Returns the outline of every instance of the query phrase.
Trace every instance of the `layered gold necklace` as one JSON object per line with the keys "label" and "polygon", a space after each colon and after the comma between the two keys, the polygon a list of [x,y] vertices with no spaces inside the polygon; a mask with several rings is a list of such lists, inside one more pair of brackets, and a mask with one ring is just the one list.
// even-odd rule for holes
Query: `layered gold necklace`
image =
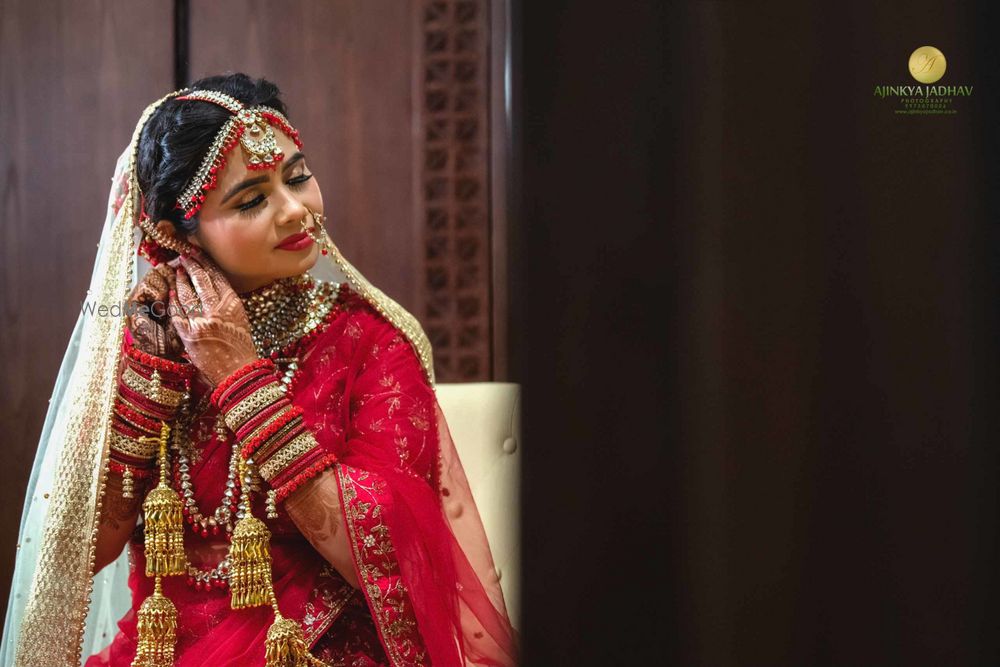
{"label": "layered gold necklace", "polygon": [[[258,355],[272,359],[283,373],[282,382],[291,389],[298,368],[297,345],[319,329],[336,304],[340,285],[316,280],[307,274],[278,280],[264,287],[240,295],[251,326],[251,333]],[[193,424],[208,409],[207,394],[192,412],[186,403],[181,405],[178,428],[174,432],[172,449],[176,457],[174,468],[174,486],[182,499],[184,515],[194,533],[206,538],[219,535],[232,536],[238,512],[238,501],[244,485],[249,485],[250,490],[259,492],[260,481],[251,470],[244,478],[239,476],[237,441],[219,416],[215,425],[215,437],[221,445],[231,444],[232,450],[223,501],[214,511],[204,512],[198,506],[191,474],[200,452],[190,431]],[[206,570],[187,564],[188,584],[200,590],[225,587],[229,582],[231,562],[229,556],[214,567]],[[267,518],[278,518],[273,496],[268,495]]]}
{"label": "layered gold necklace", "polygon": [[258,353],[261,357],[275,358],[287,355],[299,340],[317,328],[334,307],[337,299],[339,284],[319,281],[307,274],[284,278],[240,296],[245,308],[251,327],[251,334]]}

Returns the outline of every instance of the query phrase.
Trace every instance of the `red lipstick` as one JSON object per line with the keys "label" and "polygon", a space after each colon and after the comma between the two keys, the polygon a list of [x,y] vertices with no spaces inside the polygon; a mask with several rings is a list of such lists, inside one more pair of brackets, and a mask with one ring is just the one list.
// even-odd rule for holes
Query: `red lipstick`
{"label": "red lipstick", "polygon": [[293,251],[301,250],[307,248],[313,244],[313,239],[305,232],[299,232],[288,237],[279,243],[276,247],[278,249]]}

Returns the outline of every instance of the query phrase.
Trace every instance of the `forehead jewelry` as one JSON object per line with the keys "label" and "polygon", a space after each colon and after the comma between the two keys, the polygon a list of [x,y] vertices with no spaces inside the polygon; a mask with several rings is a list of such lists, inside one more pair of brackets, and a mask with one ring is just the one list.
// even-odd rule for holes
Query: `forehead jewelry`
{"label": "forehead jewelry", "polygon": [[247,169],[254,170],[274,168],[284,159],[284,155],[277,143],[273,127],[277,127],[290,137],[300,150],[302,146],[298,131],[293,128],[285,116],[275,109],[265,106],[245,107],[239,100],[220,92],[209,90],[195,90],[175,98],[179,100],[195,100],[213,103],[224,108],[233,114],[219,130],[195,174],[183,189],[175,207],[183,210],[185,219],[190,219],[201,208],[207,192],[216,187],[218,174],[225,166],[228,152],[238,143],[242,146],[246,159]]}

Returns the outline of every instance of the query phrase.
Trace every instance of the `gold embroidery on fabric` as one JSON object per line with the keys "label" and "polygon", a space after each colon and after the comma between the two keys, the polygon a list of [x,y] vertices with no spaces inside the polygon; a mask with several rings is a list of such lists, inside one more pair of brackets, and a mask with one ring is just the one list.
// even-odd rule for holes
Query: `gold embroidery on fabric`
{"label": "gold embroidery on fabric", "polygon": [[[78,356],[67,391],[69,399],[65,439],[55,467],[51,499],[43,525],[39,555],[21,625],[15,657],[15,665],[55,667],[80,665],[85,622],[89,611],[101,501],[105,487],[110,427],[124,330],[124,317],[85,317]],[[126,196],[115,216],[106,254],[95,268],[95,275],[104,276],[97,293],[88,296],[98,304],[121,304],[132,284],[135,252],[133,219],[138,205],[137,192],[120,190],[127,184],[118,182],[119,193]],[[138,137],[145,122],[161,102],[178,93],[171,93],[145,108],[133,134],[125,178],[134,171],[137,155]]]}
{"label": "gold embroidery on fabric", "polygon": [[358,500],[358,487],[374,497],[386,493],[386,484],[379,478],[373,479],[367,489],[363,484],[372,476],[366,471],[359,471],[355,480],[341,464],[336,466],[355,563],[361,575],[361,584],[371,609],[373,619],[383,637],[383,645],[393,667],[422,667],[430,663],[421,643],[407,589],[401,578],[388,526],[382,521],[382,504]]}
{"label": "gold embroidery on fabric", "polygon": [[398,330],[402,333],[413,347],[429,382],[433,386],[435,381],[434,376],[432,350],[429,340],[416,318],[362,276],[343,256],[335,244],[331,243],[331,257],[344,274],[351,286]]}
{"label": "gold embroidery on fabric", "polygon": [[[341,579],[328,564],[322,571],[313,595],[318,596],[326,609],[317,611],[315,603],[311,600],[306,604],[302,622],[305,632],[305,639],[310,648],[319,640],[336,620],[344,610],[353,597],[355,589],[349,584]],[[336,585],[339,578],[339,584],[332,590],[326,585],[326,581],[331,580]]]}

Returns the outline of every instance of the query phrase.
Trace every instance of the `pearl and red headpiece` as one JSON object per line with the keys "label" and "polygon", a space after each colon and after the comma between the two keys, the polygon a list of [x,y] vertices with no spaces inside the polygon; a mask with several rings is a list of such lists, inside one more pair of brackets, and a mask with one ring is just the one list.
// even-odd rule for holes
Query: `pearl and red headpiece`
{"label": "pearl and red headpiece", "polygon": [[[285,157],[277,143],[273,127],[279,127],[301,150],[302,146],[298,131],[293,128],[285,116],[273,108],[261,105],[249,107],[229,95],[214,90],[183,90],[175,99],[211,102],[228,110],[233,114],[220,129],[193,177],[186,184],[174,207],[183,210],[185,219],[189,219],[200,210],[207,193],[217,185],[217,175],[225,166],[228,152],[238,143],[244,148],[247,168],[253,170],[275,168]],[[194,251],[189,242],[159,234],[140,201],[139,226],[145,235],[138,249],[140,255],[147,258],[154,265],[169,261],[174,254],[189,255]]]}
{"label": "pearl and red headpiece", "polygon": [[298,133],[283,114],[271,107],[263,106],[245,107],[239,100],[220,92],[209,90],[194,90],[176,98],[178,100],[199,100],[217,104],[234,114],[220,129],[198,169],[181,193],[176,206],[184,211],[184,219],[189,219],[197,213],[205,199],[206,193],[216,186],[218,173],[225,167],[227,154],[238,142],[244,149],[247,168],[253,170],[275,168],[284,158],[284,154],[277,144],[272,126],[277,127],[292,139],[298,148],[303,148]]}

